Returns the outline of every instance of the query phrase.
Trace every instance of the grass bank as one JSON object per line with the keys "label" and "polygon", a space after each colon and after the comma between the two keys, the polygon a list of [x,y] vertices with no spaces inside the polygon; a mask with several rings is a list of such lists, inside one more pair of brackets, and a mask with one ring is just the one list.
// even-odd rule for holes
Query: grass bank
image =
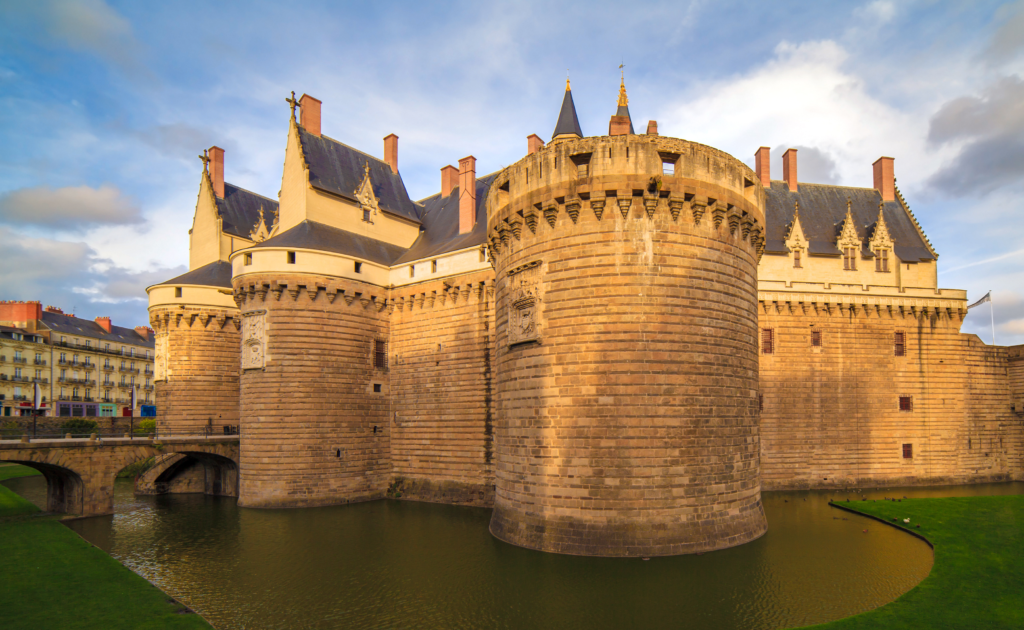
{"label": "grass bank", "polygon": [[[0,626],[7,630],[51,628],[72,629],[179,629],[212,628],[202,618],[189,612],[164,593],[58,522],[57,517],[41,513],[37,507],[0,484],[0,596]],[[26,475],[16,474],[4,465],[0,470],[0,479]]]}
{"label": "grass bank", "polygon": [[864,501],[836,502],[842,507],[877,518],[922,536],[934,546],[935,561],[930,575],[916,587],[892,603],[863,614],[814,627],[818,630],[883,629],[1024,629],[1024,495],[921,499],[904,499],[900,502],[888,501]]}
{"label": "grass bank", "polygon": [[17,464],[4,463],[0,463],[0,482],[9,479],[17,478],[36,475],[40,475],[40,472],[31,468]]}

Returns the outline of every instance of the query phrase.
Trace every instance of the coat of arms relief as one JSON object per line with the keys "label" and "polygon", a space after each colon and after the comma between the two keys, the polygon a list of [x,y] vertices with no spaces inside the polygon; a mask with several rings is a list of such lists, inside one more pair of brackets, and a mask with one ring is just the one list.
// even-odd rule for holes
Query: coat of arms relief
{"label": "coat of arms relief", "polygon": [[508,274],[509,291],[507,298],[508,323],[507,328],[507,346],[540,340],[540,308],[539,279],[542,261],[534,261],[510,270]]}
{"label": "coat of arms relief", "polygon": [[260,369],[265,367],[266,357],[266,310],[243,312],[242,321],[242,338],[241,357],[242,369]]}

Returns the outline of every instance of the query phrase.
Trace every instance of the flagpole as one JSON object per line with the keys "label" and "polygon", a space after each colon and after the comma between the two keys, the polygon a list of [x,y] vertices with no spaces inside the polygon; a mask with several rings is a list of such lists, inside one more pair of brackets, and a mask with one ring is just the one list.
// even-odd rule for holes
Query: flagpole
{"label": "flagpole", "polygon": [[[989,304],[990,302],[990,316],[991,320],[992,340],[992,345],[995,346],[994,318],[994,303],[990,297]],[[991,288],[989,294],[991,297]]]}

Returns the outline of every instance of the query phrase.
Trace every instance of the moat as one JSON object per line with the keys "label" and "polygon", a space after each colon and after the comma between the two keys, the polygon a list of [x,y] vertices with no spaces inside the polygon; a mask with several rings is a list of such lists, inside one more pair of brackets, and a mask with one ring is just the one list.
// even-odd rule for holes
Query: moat
{"label": "moat", "polygon": [[[70,521],[70,528],[202,614],[219,629],[431,627],[586,628],[652,627],[789,628],[842,618],[883,605],[918,584],[931,570],[933,553],[925,543],[883,524],[828,507],[828,498],[846,498],[846,493],[820,491],[764,493],[769,533],[748,545],[701,555],[631,560],[561,556],[522,549],[500,542],[487,532],[490,510],[411,502],[383,501],[332,508],[280,510],[239,509],[234,499],[195,495],[133,496],[131,481],[117,481],[115,516]],[[867,491],[867,498],[1024,494],[1024,483]],[[40,476],[6,481],[7,486],[39,504],[45,500],[45,483]]]}

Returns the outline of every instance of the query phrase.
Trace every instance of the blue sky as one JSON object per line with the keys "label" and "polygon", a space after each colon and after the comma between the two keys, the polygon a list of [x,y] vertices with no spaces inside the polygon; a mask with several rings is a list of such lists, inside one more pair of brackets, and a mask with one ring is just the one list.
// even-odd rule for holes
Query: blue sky
{"label": "blue sky", "polygon": [[[870,187],[872,162],[881,155],[895,156],[898,185],[939,253],[940,287],[968,289],[971,300],[994,290],[997,343],[1024,342],[1024,2],[631,2],[388,3],[126,2],[95,0],[0,1],[0,299],[39,299],[89,318],[104,314],[129,327],[147,322],[144,287],[184,272],[201,167],[197,154],[214,143],[226,149],[226,180],[274,198],[280,186],[290,90],[323,100],[323,133],[379,156],[385,134],[398,134],[400,171],[414,199],[437,192],[441,167],[475,154],[480,174],[497,170],[522,158],[529,133],[550,139],[568,70],[584,134],[602,135],[614,110],[622,61],[637,131],[656,118],[661,133],[710,144],[751,163],[757,146],[772,146],[776,178],[784,148],[799,147],[800,180]],[[990,340],[987,306],[970,314],[962,329]]]}

